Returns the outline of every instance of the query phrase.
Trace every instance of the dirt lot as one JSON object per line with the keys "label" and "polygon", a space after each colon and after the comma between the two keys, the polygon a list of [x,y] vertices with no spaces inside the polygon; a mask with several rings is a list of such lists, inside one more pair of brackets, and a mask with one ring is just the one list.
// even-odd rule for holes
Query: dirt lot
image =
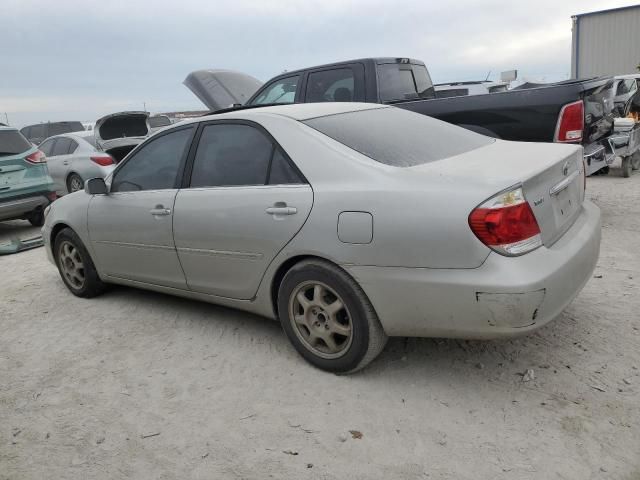
{"label": "dirt lot", "polygon": [[[0,258],[0,479],[181,479],[300,478],[319,479],[423,478],[442,479],[640,479],[640,174],[625,180],[613,169],[610,176],[589,178],[588,193],[603,210],[603,250],[593,279],[561,317],[534,335],[513,341],[477,342],[393,338],[379,359],[361,374],[345,377],[330,375],[310,367],[292,350],[278,324],[241,312],[137,290],[117,287],[99,299],[81,300],[69,294],[40,249]],[[0,237],[31,232],[24,222],[0,225]],[[532,368],[535,378],[522,374]]]}

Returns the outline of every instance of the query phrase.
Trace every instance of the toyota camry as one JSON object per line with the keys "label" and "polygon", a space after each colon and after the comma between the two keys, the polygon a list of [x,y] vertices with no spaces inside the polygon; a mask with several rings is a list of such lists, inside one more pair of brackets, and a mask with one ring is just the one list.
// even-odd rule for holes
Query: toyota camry
{"label": "toyota camry", "polygon": [[381,352],[388,336],[495,338],[530,332],[557,317],[590,278],[600,252],[600,211],[585,196],[585,175],[581,147],[572,145],[510,142],[487,137],[431,118],[389,106],[351,103],[318,103],[239,109],[209,115],[170,126],[144,141],[123,159],[107,179],[88,179],[83,190],[59,199],[48,210],[43,231],[47,252],[71,293],[81,297],[96,297],[111,283],[154,290],[246,310],[279,321],[293,346],[311,365],[342,374],[363,368]]}

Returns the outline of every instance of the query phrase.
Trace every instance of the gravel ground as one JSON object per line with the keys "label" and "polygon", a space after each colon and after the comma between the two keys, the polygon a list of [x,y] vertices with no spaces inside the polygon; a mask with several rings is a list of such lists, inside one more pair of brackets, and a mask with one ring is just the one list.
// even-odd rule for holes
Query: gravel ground
{"label": "gravel ground", "polygon": [[[187,479],[262,479],[266,478],[359,479],[640,479],[640,173],[624,180],[615,168],[609,176],[589,178],[588,193],[603,210],[603,240],[601,256],[594,277],[568,309],[555,321],[531,336],[510,341],[475,342],[393,338],[377,361],[356,376],[334,376],[309,367],[291,348],[278,324],[242,312],[133,289],[115,288],[98,299],[82,300],[70,295],[40,249],[0,258],[0,479]],[[0,238],[34,232],[24,221],[0,225]]]}

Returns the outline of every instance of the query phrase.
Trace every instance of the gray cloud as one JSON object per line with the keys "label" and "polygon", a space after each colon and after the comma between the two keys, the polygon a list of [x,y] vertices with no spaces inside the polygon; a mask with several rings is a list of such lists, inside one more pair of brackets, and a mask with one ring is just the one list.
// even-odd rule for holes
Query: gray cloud
{"label": "gray cloud", "polygon": [[223,2],[182,0],[168,4],[158,1],[57,1],[3,0],[2,16],[5,27],[0,40],[0,113],[7,111],[13,124],[68,119],[91,120],[118,109],[141,108],[143,100],[151,110],[196,109],[203,107],[180,82],[193,69],[215,67],[242,70],[264,80],[282,71],[344,59],[371,56],[409,56],[425,60],[435,81],[484,78],[489,73],[517,67],[525,76],[554,80],[566,77],[570,69],[571,14],[624,5],[629,1],[586,0],[519,2],[460,0],[456,2],[338,0],[308,1],[276,0]]}

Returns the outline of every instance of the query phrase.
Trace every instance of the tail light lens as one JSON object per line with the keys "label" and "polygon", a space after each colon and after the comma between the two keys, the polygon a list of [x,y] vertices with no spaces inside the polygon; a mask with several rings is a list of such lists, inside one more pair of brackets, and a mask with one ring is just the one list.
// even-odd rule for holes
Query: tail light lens
{"label": "tail light lens", "polygon": [[554,142],[559,142],[563,143],[570,142],[581,142],[582,140],[584,127],[584,105],[582,100],[581,100],[564,105],[561,110],[558,119],[554,138]]}
{"label": "tail light lens", "polygon": [[35,152],[25,157],[26,161],[32,164],[41,164],[46,163],[46,158],[45,154],[41,151],[40,150],[36,150]]}
{"label": "tail light lens", "polygon": [[115,162],[113,158],[109,155],[98,155],[94,156],[91,156],[90,159],[95,163],[101,166],[107,166],[115,164]]}
{"label": "tail light lens", "polygon": [[50,192],[47,194],[47,198],[52,202],[55,201],[58,197],[56,192]]}
{"label": "tail light lens", "polygon": [[541,246],[542,242],[540,234],[540,229],[530,206],[524,197],[522,187],[497,195],[472,211],[468,219],[470,228],[481,242],[498,253],[508,256],[518,256],[529,252]]}

